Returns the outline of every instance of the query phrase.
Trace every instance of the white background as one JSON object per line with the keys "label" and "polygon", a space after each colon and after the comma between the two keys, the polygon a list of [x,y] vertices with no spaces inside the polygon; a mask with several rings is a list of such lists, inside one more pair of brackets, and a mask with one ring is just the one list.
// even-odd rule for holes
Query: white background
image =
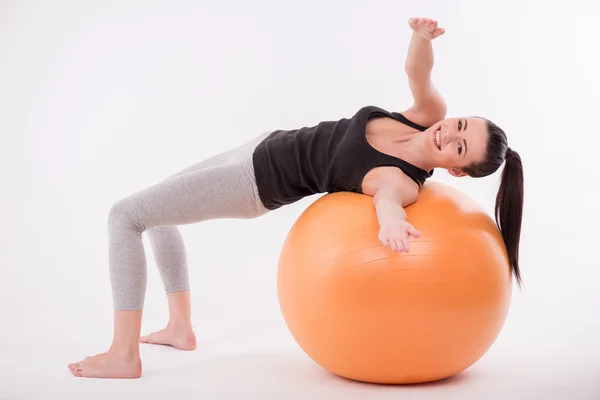
{"label": "white background", "polygon": [[[599,148],[600,60],[598,53],[598,10],[592,1],[562,1],[550,6],[546,1],[283,1],[267,0],[219,2],[197,1],[0,1],[0,251],[0,399],[178,398],[265,399],[269,398],[420,399],[600,399],[600,334],[598,176],[595,160]],[[204,158],[236,146],[267,130],[298,127],[352,115],[362,106],[372,104],[400,112],[412,104],[403,69],[410,33],[406,20],[413,15],[437,18],[448,33],[434,43],[436,56],[435,81],[449,104],[449,115],[483,115],[495,121],[508,132],[510,145],[523,156],[526,190],[521,253],[525,288],[515,291],[510,313],[501,335],[485,357],[459,377],[427,386],[385,387],[354,383],[331,376],[302,354],[288,332],[279,311],[276,292],[276,270],[280,247],[293,221],[316,197],[307,199],[253,221],[224,220],[183,227],[191,267],[193,318],[200,344],[196,351],[184,353],[165,347],[142,347],[144,377],[131,381],[73,379],[66,364],[107,349],[112,335],[112,309],[107,264],[106,216],[112,203]],[[143,332],[159,329],[166,325],[167,307],[154,261],[149,253],[149,277]],[[492,213],[499,174],[483,179],[455,179],[439,169],[433,178],[462,189]]]}

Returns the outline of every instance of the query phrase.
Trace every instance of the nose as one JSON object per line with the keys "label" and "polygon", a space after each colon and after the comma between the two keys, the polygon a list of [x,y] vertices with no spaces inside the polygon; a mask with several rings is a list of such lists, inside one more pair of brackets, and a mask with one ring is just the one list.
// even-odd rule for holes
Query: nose
{"label": "nose", "polygon": [[454,131],[451,129],[447,129],[445,133],[444,140],[446,144],[458,138],[458,133]]}

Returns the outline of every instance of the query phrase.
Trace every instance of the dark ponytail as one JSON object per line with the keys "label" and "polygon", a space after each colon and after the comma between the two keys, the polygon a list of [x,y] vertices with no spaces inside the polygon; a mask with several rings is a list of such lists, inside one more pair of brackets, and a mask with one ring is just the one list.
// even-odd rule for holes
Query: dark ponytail
{"label": "dark ponytail", "polygon": [[502,129],[489,120],[483,118],[487,123],[488,137],[484,159],[480,162],[463,169],[466,174],[476,178],[490,175],[497,171],[504,162],[505,165],[501,177],[499,188],[496,198],[495,209],[495,220],[502,235],[507,251],[511,270],[520,286],[522,282],[519,264],[519,248],[522,218],[524,194],[524,180],[521,159],[518,153],[508,147],[506,135]]}
{"label": "dark ponytail", "polygon": [[523,169],[521,159],[518,153],[507,147],[505,165],[501,177],[499,188],[496,199],[495,208],[495,219],[502,235],[507,249],[510,265],[519,285],[521,284],[521,278],[519,264],[519,247],[521,230],[524,195],[524,182]]}

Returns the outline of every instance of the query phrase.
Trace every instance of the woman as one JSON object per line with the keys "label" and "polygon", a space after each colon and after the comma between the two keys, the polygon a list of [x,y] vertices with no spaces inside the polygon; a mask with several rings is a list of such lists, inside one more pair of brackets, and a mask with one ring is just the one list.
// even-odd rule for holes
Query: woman
{"label": "woman", "polygon": [[[190,299],[185,250],[177,226],[218,218],[254,218],[312,194],[340,191],[352,191],[372,196],[380,225],[379,240],[393,251],[409,252],[409,237],[419,237],[419,232],[407,222],[404,208],[417,200],[420,188],[435,168],[445,168],[454,176],[482,177],[493,173],[505,162],[496,203],[496,219],[507,246],[512,271],[520,283],[518,256],[523,198],[523,173],[519,155],[508,147],[505,132],[487,119],[476,117],[445,119],[446,105],[431,81],[433,54],[431,41],[444,33],[435,20],[411,17],[409,24],[413,31],[405,66],[414,100],[412,107],[400,114],[372,106],[362,108],[352,118],[323,122],[314,127],[266,133],[238,148],[199,163],[155,185],[121,200],[111,208],[109,218],[110,275],[113,294],[115,331],[113,342],[108,352],[68,365],[75,376],[114,378],[137,378],[142,372],[138,342],[169,345],[188,351],[197,346],[190,318]],[[142,241],[142,232],[148,233],[168,298],[170,319],[165,329],[140,338],[143,304],[146,285],[146,266]]]}

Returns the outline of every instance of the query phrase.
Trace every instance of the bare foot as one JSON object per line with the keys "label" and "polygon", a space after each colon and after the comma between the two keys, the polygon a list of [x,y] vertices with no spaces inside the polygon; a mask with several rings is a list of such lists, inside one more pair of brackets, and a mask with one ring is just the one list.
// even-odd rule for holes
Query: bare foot
{"label": "bare foot", "polygon": [[142,372],[142,367],[140,357],[124,356],[109,351],[109,352],[87,357],[83,360],[76,363],[69,364],[69,368],[74,376],[80,377],[101,378],[126,378],[131,379],[140,377]]}
{"label": "bare foot", "polygon": [[194,350],[196,347],[196,337],[191,327],[181,328],[168,325],[166,329],[154,332],[146,336],[140,337],[140,342],[142,343],[166,345],[182,350]]}

